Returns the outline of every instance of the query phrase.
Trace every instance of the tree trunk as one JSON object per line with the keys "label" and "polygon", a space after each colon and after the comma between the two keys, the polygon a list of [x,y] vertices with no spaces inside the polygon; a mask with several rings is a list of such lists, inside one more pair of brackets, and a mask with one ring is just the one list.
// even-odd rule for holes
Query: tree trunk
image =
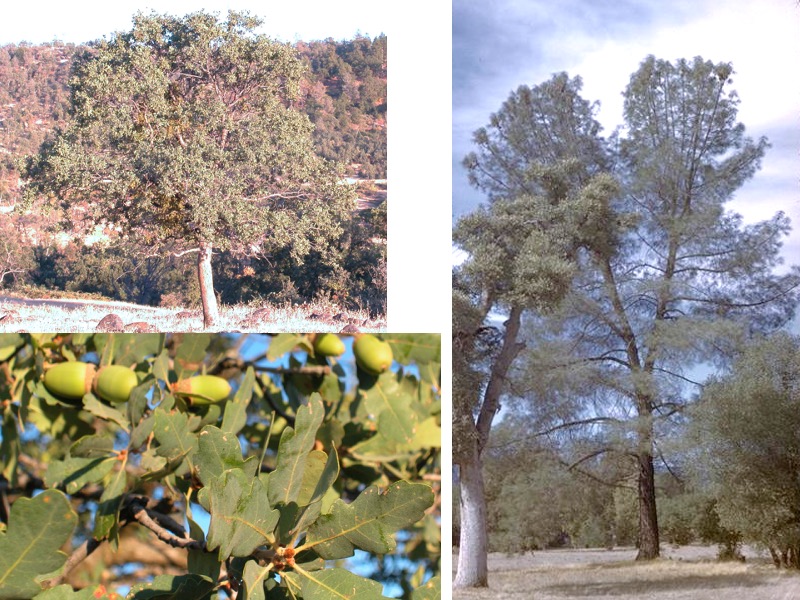
{"label": "tree trunk", "polygon": [[477,587],[488,587],[486,512],[486,505],[481,460],[476,441],[474,451],[471,457],[459,464],[460,498],[460,515],[461,523],[457,573],[454,582],[454,588]]}
{"label": "tree trunk", "polygon": [[199,245],[198,264],[198,272],[199,284],[203,309],[204,325],[206,329],[212,328],[217,326],[219,322],[219,311],[213,286],[213,276],[211,263],[212,251],[212,245],[207,242],[201,241]]}
{"label": "tree trunk", "polygon": [[636,560],[651,560],[659,557],[660,552],[655,490],[653,459],[652,452],[640,449],[638,459],[639,464],[638,481],[639,517],[639,546]]}

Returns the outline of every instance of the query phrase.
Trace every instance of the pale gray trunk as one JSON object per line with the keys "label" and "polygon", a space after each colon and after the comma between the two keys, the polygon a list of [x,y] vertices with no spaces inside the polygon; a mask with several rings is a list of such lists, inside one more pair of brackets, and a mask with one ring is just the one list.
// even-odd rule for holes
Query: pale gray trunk
{"label": "pale gray trunk", "polygon": [[213,276],[211,263],[212,251],[212,245],[207,242],[200,242],[199,246],[198,263],[198,272],[199,284],[203,309],[204,325],[206,329],[213,328],[217,326],[219,322],[219,311],[213,286]]}
{"label": "pale gray trunk", "polygon": [[460,536],[457,573],[454,582],[454,588],[477,587],[488,587],[487,547],[488,543],[486,527],[486,504],[484,492],[484,484],[481,466],[481,460],[476,448],[473,459],[459,465],[460,479]]}

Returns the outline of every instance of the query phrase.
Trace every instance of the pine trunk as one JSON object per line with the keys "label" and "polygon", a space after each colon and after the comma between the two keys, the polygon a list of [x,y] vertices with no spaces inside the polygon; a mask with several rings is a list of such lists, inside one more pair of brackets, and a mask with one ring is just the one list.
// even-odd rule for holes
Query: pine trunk
{"label": "pine trunk", "polygon": [[476,440],[474,451],[471,456],[459,465],[460,497],[460,537],[457,572],[454,582],[454,588],[488,587],[486,511],[486,505],[480,455],[478,451]]}
{"label": "pine trunk", "polygon": [[655,488],[653,460],[652,453],[641,449],[638,458],[639,467],[638,478],[639,524],[639,547],[636,560],[652,560],[660,556],[659,534],[657,516]]}
{"label": "pine trunk", "polygon": [[211,263],[212,251],[212,245],[207,242],[200,242],[199,246],[198,265],[198,272],[199,284],[203,309],[204,327],[208,329],[216,327],[219,322],[219,311],[213,286],[213,276]]}

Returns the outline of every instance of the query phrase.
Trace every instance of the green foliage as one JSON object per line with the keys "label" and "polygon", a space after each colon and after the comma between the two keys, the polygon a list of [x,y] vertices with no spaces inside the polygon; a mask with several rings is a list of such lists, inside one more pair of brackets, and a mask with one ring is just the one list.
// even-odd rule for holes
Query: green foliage
{"label": "green foliage", "polygon": [[224,22],[202,11],[178,18],[167,15],[135,15],[132,29],[102,40],[77,55],[72,71],[70,121],[24,163],[25,196],[28,201],[40,196],[55,197],[64,208],[83,204],[88,219],[96,223],[110,222],[122,229],[122,236],[135,235],[159,247],[181,252],[198,249],[199,276],[206,326],[212,325],[218,316],[212,283],[211,249],[225,250],[240,256],[272,256],[283,251],[299,266],[313,251],[329,264],[340,265],[341,237],[351,217],[355,197],[351,186],[339,185],[344,171],[316,155],[311,136],[313,125],[295,106],[305,69],[293,48],[256,33],[259,19],[231,11]]}
{"label": "green foliage", "polygon": [[789,556],[788,566],[800,568],[800,562],[792,558],[800,547],[800,521],[796,509],[800,501],[800,487],[797,482],[797,457],[800,453],[800,397],[798,383],[800,379],[800,340],[796,337],[780,333],[748,344],[733,365],[730,373],[706,386],[699,402],[693,412],[693,438],[701,450],[705,476],[710,481],[715,499],[720,528],[740,533],[745,541],[759,544]]}
{"label": "green foliage", "polygon": [[[583,236],[568,294],[557,310],[532,323],[525,334],[529,350],[517,385],[526,390],[541,430],[572,423],[570,434],[585,440],[585,456],[603,452],[638,458],[629,464],[630,474],[638,476],[640,558],[655,558],[659,551],[655,479],[658,439],[680,425],[682,410],[698,387],[687,374],[695,365],[723,362],[749,330],[771,331],[788,323],[796,306],[800,269],[776,274],[781,240],[788,231],[788,220],[782,212],[761,223],[743,226],[741,216],[725,211],[725,203],[756,172],[767,146],[766,140],[752,141],[737,121],[738,99],[730,87],[730,66],[697,59],[672,63],[648,56],[633,75],[625,91],[625,136],[614,146],[599,141],[577,154],[572,139],[556,135],[557,148],[571,148],[562,175],[548,180],[555,190],[569,190],[568,181],[588,181],[581,197],[595,207],[582,229]],[[589,128],[584,102],[570,104],[561,96],[564,105],[550,117],[556,127],[559,115],[570,109],[577,112],[576,120]],[[619,184],[615,191],[605,175],[592,171],[616,160]],[[500,282],[513,283],[513,276],[500,270],[507,262],[496,251],[493,265]],[[533,163],[526,172],[526,185],[539,167]],[[532,256],[542,255],[546,265],[550,258],[536,247]],[[607,154],[605,162],[594,155],[598,148]],[[534,134],[526,134],[538,147],[543,143]],[[491,208],[506,200],[498,197]]]}
{"label": "green foliage", "polygon": [[[197,305],[200,295],[191,254],[179,258],[172,254],[187,248],[186,236],[161,242],[152,227],[135,228],[137,220],[118,213],[110,223],[108,211],[95,210],[101,231],[113,242],[84,246],[78,240],[63,247],[53,237],[60,228],[79,239],[96,235],[80,204],[71,201],[57,226],[42,221],[43,207],[37,205],[34,219],[21,215],[3,221],[0,242],[12,250],[5,264],[0,260],[0,286],[18,287],[27,281],[52,289],[98,293],[108,298],[145,304]],[[289,226],[294,234],[303,220],[276,218],[260,230],[274,233],[252,256],[243,256],[244,242],[239,239],[231,249],[220,248],[214,262],[215,288],[224,304],[239,304],[265,300],[280,303],[334,299],[340,305],[363,307],[378,315],[386,314],[386,248],[372,239],[386,237],[385,206],[349,215],[350,205],[339,213],[336,231],[328,227],[322,236],[290,243],[279,231]],[[312,142],[316,153],[345,166],[352,176],[386,177],[386,37],[371,39],[359,36],[353,40],[295,43],[296,57],[310,67],[298,75],[293,107],[306,114],[315,125]],[[0,49],[0,105],[5,106],[0,145],[9,152],[0,156],[0,202],[13,204],[22,198],[17,185],[20,158],[35,154],[49,135],[68,126],[70,100],[67,79],[74,60],[83,65],[87,48],[55,43],[44,46],[10,45]],[[155,216],[171,222],[183,219],[175,202],[168,206]],[[175,135],[185,142],[190,136],[175,127],[176,115],[165,116]],[[36,231],[36,246],[20,236],[22,226]],[[338,73],[348,73],[348,93],[343,95]],[[238,223],[237,233],[258,227],[256,222]],[[172,151],[163,149],[152,159],[160,161]],[[347,191],[341,186],[330,191],[335,198]],[[315,207],[313,218],[322,223],[320,207]],[[370,213],[383,211],[383,225]],[[159,99],[151,88],[147,101]],[[195,112],[192,129],[203,116]],[[147,128],[157,128],[155,120],[148,120]],[[209,206],[194,212],[205,214]],[[229,146],[235,138],[228,133]]]}
{"label": "green foliage", "polygon": [[40,588],[38,581],[39,577],[61,568],[67,556],[58,549],[70,539],[77,522],[77,517],[65,495],[57,490],[47,490],[32,499],[22,498],[14,503],[10,516],[7,531],[0,533],[0,598],[11,599],[32,597]]}
{"label": "green foliage", "polygon": [[[440,338],[430,334],[400,334],[383,336],[396,348],[400,367],[377,378],[357,371],[352,357],[313,357],[311,337],[301,334],[266,336],[127,334],[7,334],[0,338],[0,359],[10,379],[0,389],[4,410],[0,466],[11,487],[22,477],[41,477],[47,490],[29,499],[30,488],[9,488],[20,497],[13,502],[7,530],[0,534],[0,598],[90,598],[72,591],[73,571],[80,568],[82,539],[93,544],[88,553],[105,544],[124,556],[130,523],[137,522],[154,550],[169,544],[186,550],[189,568],[185,574],[160,574],[150,583],[135,583],[128,598],[212,598],[223,584],[246,590],[247,598],[284,597],[315,599],[382,596],[381,584],[346,570],[347,562],[326,569],[325,559],[343,560],[361,548],[375,561],[401,557],[417,575],[400,574],[406,598],[424,585],[423,598],[438,590],[439,535],[437,489],[426,480],[438,474],[441,442],[439,382]],[[89,393],[72,406],[50,395],[41,383],[42,369],[64,361],[88,360],[93,357],[102,363],[134,367],[140,382],[126,402],[109,405]],[[226,376],[236,392],[220,404],[194,404],[171,390],[175,380],[202,373]],[[399,441],[382,424],[387,410],[417,427]],[[387,393],[390,404],[375,405],[374,394]],[[207,533],[198,524],[203,510],[209,512]],[[64,546],[77,558],[65,564]],[[106,588],[92,588],[97,597],[106,597]],[[345,388],[349,377],[358,387]]]}

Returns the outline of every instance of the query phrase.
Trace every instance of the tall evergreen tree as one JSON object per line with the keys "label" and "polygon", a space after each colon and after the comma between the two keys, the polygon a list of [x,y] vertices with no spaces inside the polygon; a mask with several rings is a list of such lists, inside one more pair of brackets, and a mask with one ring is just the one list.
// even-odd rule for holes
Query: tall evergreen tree
{"label": "tall evergreen tree", "polygon": [[313,153],[310,121],[293,107],[303,67],[292,47],[256,33],[259,19],[231,11],[224,22],[202,11],[179,18],[166,15],[136,15],[132,29],[97,42],[76,59],[71,84],[71,121],[27,163],[28,197],[50,193],[66,204],[84,201],[90,216],[115,222],[152,244],[169,243],[181,251],[198,251],[198,272],[206,327],[214,326],[219,316],[212,281],[211,260],[214,249],[265,255],[287,249],[298,262],[313,249],[323,254],[331,251],[351,208],[352,190],[337,184],[342,175]]}
{"label": "tall evergreen tree", "polygon": [[612,231],[597,232],[592,220],[608,211],[609,200],[618,192],[615,180],[595,167],[603,157],[603,141],[596,137],[599,127],[592,115],[592,107],[579,97],[581,82],[561,74],[535,88],[520,87],[491,119],[489,126],[474,133],[478,151],[465,159],[473,185],[489,193],[490,204],[461,219],[454,230],[454,241],[469,257],[454,273],[453,315],[454,383],[454,462],[459,468],[461,531],[458,570],[454,584],[457,588],[488,585],[485,489],[482,472],[482,454],[514,364],[525,346],[519,334],[524,321],[554,307],[566,295],[575,272],[575,261],[581,247],[611,244]]}
{"label": "tall evergreen tree", "polygon": [[[736,121],[739,99],[731,89],[731,65],[701,60],[669,62],[649,56],[632,76],[624,95],[627,134],[621,145],[624,192],[607,213],[594,216],[600,232],[624,225],[617,245],[605,247],[597,245],[583,254],[576,286],[549,327],[529,332],[535,349],[529,356],[528,381],[544,421],[583,428],[599,441],[586,458],[617,451],[629,456],[638,478],[639,518],[639,560],[659,556],[659,533],[656,509],[655,458],[661,456],[657,438],[683,410],[695,390],[688,389],[695,367],[726,357],[737,341],[751,332],[775,329],[789,321],[796,306],[800,272],[797,267],[778,275],[780,241],[789,230],[789,220],[781,213],[762,223],[744,226],[740,215],[725,211],[725,204],[757,170],[768,145],[765,139],[754,141],[745,136],[744,126]],[[557,393],[562,382],[570,381],[572,394]]]}

